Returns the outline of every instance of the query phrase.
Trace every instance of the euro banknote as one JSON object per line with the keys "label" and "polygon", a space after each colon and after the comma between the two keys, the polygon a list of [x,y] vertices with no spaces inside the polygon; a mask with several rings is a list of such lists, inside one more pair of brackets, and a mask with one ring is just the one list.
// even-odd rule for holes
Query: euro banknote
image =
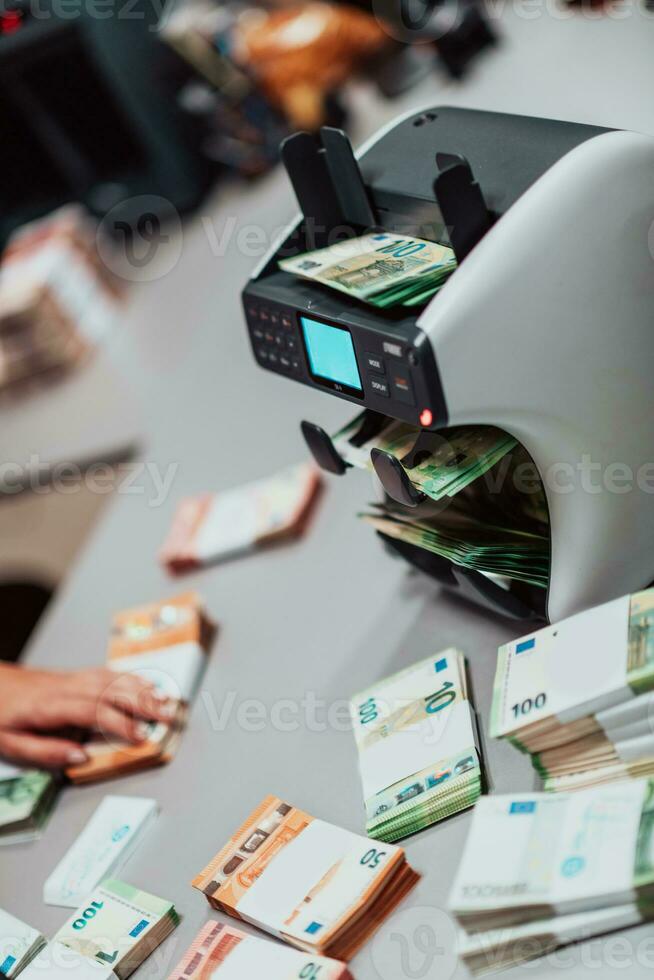
{"label": "euro banknote", "polygon": [[23,922],[3,909],[0,909],[0,977],[10,980],[19,974],[24,968],[39,952],[44,946],[46,941],[39,931]]}
{"label": "euro banknote", "polygon": [[170,530],[159,554],[160,561],[172,574],[186,572],[216,561],[227,559],[273,542],[298,536],[303,532],[322,482],[318,469],[309,462],[287,468],[271,477],[218,493],[209,493],[183,499],[176,510]]}
{"label": "euro banknote", "polygon": [[107,654],[107,667],[118,672],[133,672],[151,682],[160,693],[179,701],[179,711],[170,723],[149,722],[147,739],[135,745],[108,738],[100,734],[85,745],[88,761],[66,769],[67,776],[75,783],[85,783],[113,777],[170,761],[174,755],[185,720],[188,703],[192,700],[201,676],[216,627],[207,614],[199,597],[194,592],[120,612],[114,617]]}
{"label": "euro banknote", "polygon": [[123,865],[152,823],[158,812],[158,806],[155,800],[149,798],[107,795],[73,844],[46,880],[43,887],[43,900],[47,904],[76,908],[91,890],[104,879],[115,874]]}
{"label": "euro banknote", "polygon": [[467,694],[465,657],[460,651],[450,648],[406,668],[355,695],[349,704],[359,757],[359,764],[366,810],[366,830],[370,837],[387,841],[399,839],[473,805],[481,793],[481,769],[475,715]]}
{"label": "euro banknote", "polygon": [[403,849],[393,845],[378,846],[366,838],[313,817],[276,797],[268,795],[193,881],[193,886],[204,893],[211,906],[252,924],[306,952],[348,961],[415,884],[420,876],[408,865]]}
{"label": "euro banknote", "polygon": [[347,294],[376,306],[413,305],[430,298],[445,283],[457,266],[453,250],[448,246],[404,235],[379,232],[348,239],[322,249],[312,251],[281,260],[279,264],[282,270]]}
{"label": "euro banknote", "polygon": [[82,904],[56,934],[54,940],[84,957],[112,970],[119,980],[125,980],[175,928],[179,920],[173,904],[117,879],[108,879],[91,891]]}
{"label": "euro banknote", "polygon": [[[407,475],[415,487],[437,502],[445,497],[452,497],[488,471],[516,446],[516,440],[503,431],[491,426],[462,426],[443,429],[433,435],[433,448],[414,466],[406,469]],[[415,444],[420,431],[407,423],[389,419],[387,425],[377,435],[362,443],[356,437],[363,423],[363,415],[359,415],[335,434],[332,439],[335,447],[344,460],[354,466],[372,471],[371,452],[373,448],[387,452],[401,460]]]}
{"label": "euro banknote", "polygon": [[515,965],[539,958],[561,947],[597,936],[635,926],[652,917],[652,912],[634,902],[623,905],[542,919],[511,927],[469,934],[461,930],[457,944],[458,954],[473,976],[481,976],[507,969]]}
{"label": "euro banknote", "polygon": [[537,753],[602,730],[598,715],[631,702],[654,687],[654,589],[614,600],[522,637],[499,648],[494,686],[490,730],[492,736],[508,738],[524,751]]}
{"label": "euro banknote", "polygon": [[81,980],[118,980],[111,967],[97,960],[89,958],[56,941],[51,941],[32,959],[20,975],[22,980]]}
{"label": "euro banknote", "polygon": [[246,978],[264,977],[268,980],[290,980],[295,977],[301,980],[351,980],[351,976],[345,964],[326,957],[305,953],[281,944],[247,934],[231,925],[211,920],[203,926],[182,958],[167,980],[207,980],[211,977]]}
{"label": "euro banknote", "polygon": [[53,774],[38,770],[20,768],[0,761],[0,844],[8,844],[35,839],[39,837],[54,805],[59,791],[59,782]]}
{"label": "euro banknote", "polygon": [[477,804],[449,901],[450,908],[468,933],[503,928],[571,913],[611,908],[634,901],[648,903],[654,896],[654,781],[634,780],[571,793],[531,793],[483,797]]}

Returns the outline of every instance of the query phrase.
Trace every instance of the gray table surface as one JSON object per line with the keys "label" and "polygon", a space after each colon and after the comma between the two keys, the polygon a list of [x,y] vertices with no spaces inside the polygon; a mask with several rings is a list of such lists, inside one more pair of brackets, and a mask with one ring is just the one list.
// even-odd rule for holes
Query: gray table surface
{"label": "gray table surface", "polygon": [[[67,911],[42,904],[42,884],[107,792],[151,796],[159,800],[162,815],[123,872],[125,878],[174,901],[183,918],[180,927],[137,973],[163,979],[211,912],[188,883],[265,793],[274,793],[327,820],[362,832],[363,810],[353,737],[344,723],[344,706],[352,691],[452,643],[464,649],[470,659],[475,700],[486,728],[497,645],[521,630],[445,594],[384,552],[354,516],[370,492],[364,473],[329,480],[313,525],[304,540],[173,581],[154,560],[180,495],[232,486],[304,457],[298,422],[305,417],[332,427],[349,417],[346,404],[257,370],[251,357],[239,307],[238,290],[258,258],[236,234],[254,226],[268,233],[286,222],[295,205],[283,174],[278,170],[251,187],[222,185],[184,229],[180,260],[158,280],[134,286],[127,325],[115,338],[113,356],[139,402],[145,428],[147,462],[174,476],[169,494],[158,506],[146,478],[139,493],[119,493],[44,619],[28,651],[30,664],[69,667],[102,663],[111,614],[117,609],[197,587],[222,627],[179,754],[169,767],[104,785],[65,791],[40,842],[0,850],[0,904],[51,936],[67,916]],[[501,17],[505,41],[459,88],[434,78],[398,102],[381,104],[362,86],[351,93],[360,120],[352,133],[357,141],[406,106],[445,103],[561,117],[654,133],[652,100],[654,21],[631,4],[624,20],[551,14],[529,3],[520,13],[507,5]],[[352,962],[358,980],[449,979],[457,970],[452,951],[452,924],[443,910],[471,817],[465,813],[406,841],[408,859],[424,876],[399,913]],[[642,927],[620,936],[595,941],[516,970],[526,976],[555,978],[566,965],[579,974],[605,978],[617,971],[644,977],[654,958],[654,928]],[[494,792],[534,788],[529,763],[511,748],[485,741],[487,769]],[[423,956],[418,944],[422,922],[437,924],[438,954]],[[219,248],[222,232],[233,233],[226,248]]]}

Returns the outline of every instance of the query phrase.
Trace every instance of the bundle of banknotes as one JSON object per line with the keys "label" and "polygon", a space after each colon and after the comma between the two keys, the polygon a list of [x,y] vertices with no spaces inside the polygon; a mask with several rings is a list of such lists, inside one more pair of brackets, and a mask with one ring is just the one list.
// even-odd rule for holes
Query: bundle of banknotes
{"label": "bundle of banknotes", "polygon": [[494,687],[490,729],[492,737],[509,739],[521,751],[529,753],[548,790],[572,790],[620,779],[654,776],[654,609],[654,589],[619,598],[504,645],[499,651]]}
{"label": "bundle of banknotes", "polygon": [[152,682],[161,693],[179,701],[178,715],[168,723],[150,722],[147,740],[135,745],[108,739],[101,734],[85,745],[88,758],[86,762],[66,769],[66,775],[75,783],[85,783],[121,775],[168,762],[173,757],[182,732],[187,710],[203,671],[206,657],[215,631],[215,625],[209,618],[195,592],[120,612],[114,617],[107,655],[107,667],[118,672],[133,672]]}
{"label": "bundle of banknotes", "polygon": [[386,841],[397,840],[473,805],[481,793],[482,785],[476,719],[467,691],[465,658],[461,652],[450,648],[409,667],[355,695],[350,704],[366,808],[366,829],[369,836]]}
{"label": "bundle of banknotes", "polygon": [[280,260],[279,266],[284,271],[334,289],[379,308],[398,306],[412,307],[424,304],[436,294],[456,268],[456,261],[453,250],[448,246],[405,235],[377,232],[345,240],[323,248]]}
{"label": "bundle of banknotes", "polygon": [[319,471],[311,464],[305,463],[288,468],[274,476],[217,494],[206,494],[182,500],[177,508],[170,531],[159,554],[160,562],[172,573],[191,571],[209,563],[226,559],[278,540],[299,536],[303,531],[313,503],[320,489],[321,481]]}
{"label": "bundle of banknotes", "polygon": [[34,839],[39,836],[56,800],[59,788],[59,783],[54,775],[40,770],[24,769],[0,761],[0,844],[8,844]]}
{"label": "bundle of banknotes", "polygon": [[565,794],[532,793],[483,797],[476,807],[460,865],[450,894],[449,907],[464,929],[458,952],[475,974],[490,972],[541,955],[567,943],[654,918],[654,781],[635,780]]}
{"label": "bundle of banknotes", "polygon": [[104,879],[114,877],[150,827],[158,812],[158,806],[155,800],[146,798],[109,795],[105,797],[81,833],[53,871],[46,880],[43,887],[43,899],[46,904],[75,908],[79,906],[85,897]]}
{"label": "bundle of banknotes", "polygon": [[375,846],[369,839],[315,818],[274,796],[267,796],[191,884],[203,892],[212,907],[244,920],[306,952],[348,961],[415,884],[420,877],[408,864],[403,850],[395,845]]}
{"label": "bundle of banknotes", "polygon": [[46,942],[45,938],[35,929],[4,910],[0,908],[0,977],[13,980],[41,950]]}
{"label": "bundle of banknotes", "polygon": [[[505,432],[489,426],[462,426],[443,430],[432,435],[432,446],[406,473],[415,487],[426,495],[426,502],[409,511],[389,499],[385,504],[376,503],[358,516],[381,534],[440,556],[460,566],[505,579],[510,579],[546,588],[549,575],[550,553],[547,506],[537,471],[524,450]],[[335,448],[346,462],[358,468],[372,471],[371,452],[374,447],[402,459],[415,443],[419,433],[415,427],[390,419],[378,434],[365,441],[358,437],[365,417],[360,414],[332,437]],[[531,468],[530,485],[525,479],[525,468]]]}
{"label": "bundle of banknotes", "polygon": [[264,976],[269,980],[289,980],[294,977],[303,980],[351,980],[351,974],[344,963],[322,956],[307,953],[245,933],[231,925],[210,921],[204,925],[179,963],[169,976],[168,980],[187,980],[191,977],[206,980],[210,977],[251,978]]}
{"label": "bundle of banknotes", "polygon": [[174,929],[179,920],[173,904],[117,879],[108,879],[88,894],[82,904],[36,957],[22,974],[23,980],[38,980],[45,975],[49,978],[60,973],[62,978],[71,977],[76,980],[126,980]]}

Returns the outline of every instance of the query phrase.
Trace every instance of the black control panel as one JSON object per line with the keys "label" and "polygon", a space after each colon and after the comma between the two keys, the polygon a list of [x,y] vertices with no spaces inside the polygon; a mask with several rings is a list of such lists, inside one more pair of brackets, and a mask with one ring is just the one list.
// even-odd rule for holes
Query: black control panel
{"label": "black control panel", "polygon": [[[373,311],[355,307],[337,295],[323,294],[283,272],[249,283],[243,294],[243,304],[253,351],[258,364],[285,377],[319,388],[374,411],[427,428],[445,424],[446,416],[438,374],[431,346],[411,317],[401,323],[387,322]],[[320,358],[324,349],[338,357],[339,368],[322,367]],[[284,293],[294,298],[294,304],[283,301]],[[318,349],[312,344],[317,333]]]}

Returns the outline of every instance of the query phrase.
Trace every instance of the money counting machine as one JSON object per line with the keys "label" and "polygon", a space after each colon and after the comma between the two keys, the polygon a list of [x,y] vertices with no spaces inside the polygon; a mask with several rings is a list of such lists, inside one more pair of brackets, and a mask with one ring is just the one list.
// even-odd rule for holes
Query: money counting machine
{"label": "money counting machine", "polygon": [[[516,617],[538,616],[554,621],[587,607],[646,586],[654,578],[654,389],[654,139],[639,134],[551,120],[449,108],[410,113],[381,131],[355,157],[343,132],[324,128],[319,141],[302,132],[286,140],[281,153],[302,210],[254,273],[242,295],[255,360],[262,367],[350,402],[364,410],[359,443],[369,440],[388,417],[412,423],[419,429],[414,447],[402,460],[378,451],[374,468],[388,496],[408,511],[421,509],[423,498],[405,472],[443,426],[493,425],[515,437],[537,467],[547,502],[550,551],[548,587],[527,592],[398,541],[395,548],[440,581]],[[278,259],[334,243],[336,237],[372,229],[389,230],[452,245],[459,265],[449,281],[424,308],[380,310],[279,270]],[[336,474],[347,468],[329,436],[316,424],[303,422],[303,433],[319,465]],[[328,334],[340,368],[323,370],[309,350],[315,330]]]}

